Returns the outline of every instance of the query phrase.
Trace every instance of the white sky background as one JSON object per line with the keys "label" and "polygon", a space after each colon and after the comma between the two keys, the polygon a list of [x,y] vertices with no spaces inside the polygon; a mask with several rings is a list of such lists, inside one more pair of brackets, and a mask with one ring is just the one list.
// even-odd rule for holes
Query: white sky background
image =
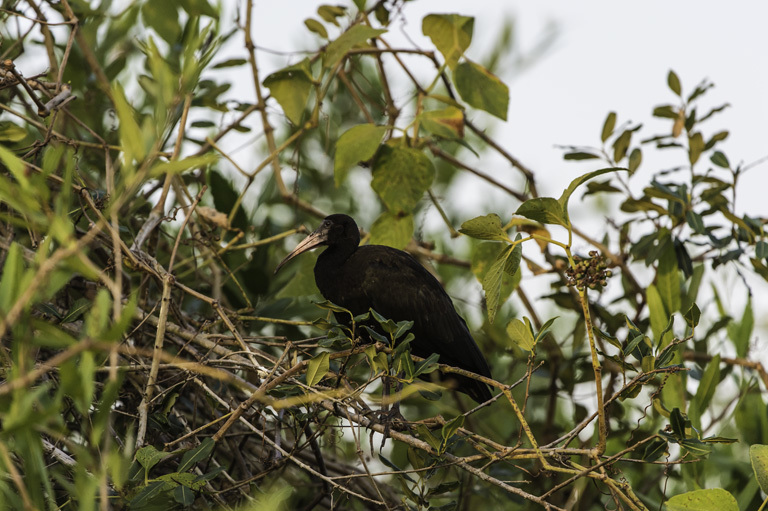
{"label": "white sky background", "polygon": [[[514,19],[516,49],[531,51],[551,24],[556,24],[558,35],[550,49],[524,72],[512,68],[496,70],[498,75],[511,88],[508,121],[504,123],[473,109],[470,114],[481,126],[493,122],[493,137],[537,175],[539,194],[557,197],[574,177],[602,166],[596,159],[577,163],[563,161],[560,145],[598,146],[601,127],[608,112],[617,111],[618,125],[626,121],[645,124],[639,139],[670,132],[670,121],[651,117],[653,106],[678,103],[666,84],[667,71],[674,69],[682,81],[684,97],[705,77],[716,84],[701,100],[700,113],[726,102],[732,106],[702,125],[705,137],[726,128],[731,136],[717,147],[727,155],[732,165],[750,164],[768,156],[768,3],[750,1],[725,3],[711,0],[623,2],[603,0],[559,1],[421,0],[405,4],[402,18],[394,22],[386,36],[392,47],[412,47],[400,33],[405,32],[419,48],[433,48],[430,40],[421,34],[421,19],[429,13],[455,13],[475,17],[473,42],[466,54],[481,62],[493,47],[505,19]],[[256,0],[252,32],[256,45],[283,52],[315,49],[323,42],[304,28],[303,19],[316,16],[317,1],[299,0],[280,2]],[[742,176],[737,191],[737,213],[766,217],[768,212],[764,197],[768,186],[768,161],[758,164]],[[671,150],[658,152],[652,145],[643,145],[642,176],[634,180],[638,189],[647,184],[652,172],[688,161]],[[768,286],[761,280],[753,283],[756,331],[765,332]],[[299,61],[304,54],[275,55],[258,52],[262,79],[276,69]],[[739,285],[739,296],[728,296],[730,274],[718,284],[730,312],[738,318],[746,296]],[[469,198],[467,208],[473,214],[489,213],[488,189],[478,185],[477,200]],[[497,178],[513,174],[507,163],[481,169]],[[580,217],[576,192],[570,212],[580,225],[589,220]],[[596,218],[594,235],[600,238],[605,219]],[[249,79],[242,85],[245,94],[253,94]],[[243,45],[233,42],[240,58]],[[707,156],[698,165],[708,165]],[[768,351],[759,357],[768,359]]]}

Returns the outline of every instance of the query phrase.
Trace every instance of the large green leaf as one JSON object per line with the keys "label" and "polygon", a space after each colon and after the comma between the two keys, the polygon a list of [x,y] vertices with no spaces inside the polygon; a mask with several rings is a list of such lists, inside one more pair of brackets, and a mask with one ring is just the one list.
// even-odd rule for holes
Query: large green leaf
{"label": "large green leaf", "polygon": [[414,226],[413,216],[410,214],[394,214],[390,212],[384,212],[373,223],[370,230],[371,235],[370,244],[388,245],[395,248],[402,249],[406,246],[413,236]]}
{"label": "large green leaf", "polygon": [[743,357],[747,354],[749,347],[750,340],[754,326],[754,314],[752,308],[752,303],[751,296],[749,296],[740,322],[732,321],[727,328],[728,334],[736,349],[738,356]]}
{"label": "large green leaf", "polygon": [[493,323],[497,312],[502,303],[501,296],[502,286],[505,276],[510,277],[514,280],[519,272],[519,268],[512,268],[516,260],[519,267],[521,251],[521,244],[507,246],[501,251],[494,262],[489,266],[482,279],[482,284],[486,297],[486,304],[488,312],[488,319],[489,323]]}
{"label": "large green leaf", "polygon": [[720,488],[697,490],[674,496],[666,502],[667,511],[739,511],[738,503],[731,493]]}
{"label": "large green leaf", "polygon": [[289,120],[296,125],[300,124],[313,84],[313,79],[309,59],[305,59],[300,62],[270,74],[263,83],[269,89],[271,94],[280,104]]}
{"label": "large green leaf", "polygon": [[768,445],[755,444],[750,446],[749,451],[752,467],[760,487],[764,493],[768,493]]}
{"label": "large green leaf", "polygon": [[307,385],[311,387],[319,383],[328,372],[330,366],[329,364],[330,356],[328,352],[322,352],[310,360],[307,367],[306,378]]}
{"label": "large green leaf", "polygon": [[520,215],[543,224],[552,224],[561,225],[567,228],[568,224],[561,203],[554,199],[549,197],[537,197],[539,198],[529,199],[521,204],[514,214]]}
{"label": "large green leaf", "polygon": [[535,345],[535,340],[530,321],[527,317],[524,317],[525,323],[519,319],[515,318],[507,325],[506,332],[510,339],[520,348],[526,351],[532,351]]}
{"label": "large green leaf", "polygon": [[665,309],[669,315],[680,311],[681,305],[681,296],[680,281],[677,258],[673,243],[666,243],[665,248],[660,256],[659,261],[657,275],[657,284]]}
{"label": "large green leaf", "polygon": [[454,69],[454,80],[457,90],[463,99],[473,107],[484,110],[506,121],[509,101],[509,89],[500,79],[478,64],[470,61],[464,61]]}
{"label": "large green leaf", "polygon": [[450,106],[442,109],[426,111],[422,113],[417,117],[423,128],[434,135],[447,139],[460,139],[464,137],[464,115],[462,110],[453,106]]}
{"label": "large green leaf", "polygon": [[718,385],[720,381],[720,354],[715,354],[708,364],[706,369],[703,374],[694,399],[697,404],[698,410],[703,413],[709,405]]}
{"label": "large green leaf", "polygon": [[443,54],[446,63],[450,69],[455,69],[459,59],[470,45],[473,33],[474,18],[453,14],[431,14],[422,19],[422,32],[431,39],[436,48]]}
{"label": "large green leaf", "polygon": [[383,126],[378,126],[371,124],[363,124],[352,127],[340,136],[336,144],[336,149],[334,163],[335,186],[339,186],[344,180],[349,170],[359,162],[367,160],[373,157],[379,147],[380,143],[386,132],[387,128]]}
{"label": "large green leaf", "polygon": [[125,156],[126,163],[130,163],[132,160],[141,161],[146,154],[146,150],[144,146],[142,132],[136,119],[133,108],[128,104],[123,90],[121,86],[117,84],[113,86],[113,95],[115,107],[119,121],[119,131],[121,147]]}
{"label": "large green leaf", "polygon": [[390,147],[385,145],[381,148],[374,164],[372,186],[391,213],[411,212],[433,181],[435,172],[432,162],[424,153],[416,149],[404,147]]}
{"label": "large green leaf", "polygon": [[474,218],[464,222],[459,230],[461,233],[476,239],[499,241],[508,241],[509,237],[502,227],[501,219],[495,212],[487,215]]}

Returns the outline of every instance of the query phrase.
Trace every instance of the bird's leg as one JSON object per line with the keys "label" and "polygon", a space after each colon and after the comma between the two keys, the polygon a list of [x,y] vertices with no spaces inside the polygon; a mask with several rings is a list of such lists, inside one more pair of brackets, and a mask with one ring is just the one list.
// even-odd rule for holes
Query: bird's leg
{"label": "bird's leg", "polygon": [[405,374],[400,372],[395,388],[395,392],[391,410],[389,406],[390,384],[390,376],[384,376],[383,381],[382,400],[383,402],[380,416],[385,428],[380,449],[383,449],[386,439],[389,435],[391,429],[394,427],[395,430],[402,431],[406,430],[411,431],[409,423],[400,412],[400,398],[403,386],[402,378]]}

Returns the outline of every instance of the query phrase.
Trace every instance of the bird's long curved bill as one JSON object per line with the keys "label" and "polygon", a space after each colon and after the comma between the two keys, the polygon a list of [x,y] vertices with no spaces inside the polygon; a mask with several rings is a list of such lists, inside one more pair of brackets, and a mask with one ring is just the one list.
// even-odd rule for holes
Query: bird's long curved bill
{"label": "bird's long curved bill", "polygon": [[277,266],[274,272],[275,274],[291,259],[304,252],[312,249],[326,242],[327,240],[327,233],[318,229],[309,235],[295,247],[293,251],[286,256]]}

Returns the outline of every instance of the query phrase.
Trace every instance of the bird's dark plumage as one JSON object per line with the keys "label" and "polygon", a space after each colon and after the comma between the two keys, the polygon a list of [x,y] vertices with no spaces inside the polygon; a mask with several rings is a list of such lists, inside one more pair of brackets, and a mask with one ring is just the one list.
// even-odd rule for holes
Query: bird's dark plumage
{"label": "bird's dark plumage", "polygon": [[[385,246],[375,245],[359,246],[360,238],[358,227],[351,217],[341,214],[329,216],[278,265],[276,271],[296,255],[321,245],[329,247],[319,255],[314,271],[317,287],[326,299],[349,310],[355,315],[363,314],[371,308],[385,317],[397,321],[413,321],[411,351],[415,355],[426,358],[433,353],[439,354],[439,362],[477,373],[490,378],[491,374],[488,364],[471,335],[465,322],[456,311],[450,298],[435,277],[406,252]],[[452,374],[443,377],[452,381],[457,390],[465,393],[478,402],[484,402],[492,397],[487,385],[468,377]]]}

